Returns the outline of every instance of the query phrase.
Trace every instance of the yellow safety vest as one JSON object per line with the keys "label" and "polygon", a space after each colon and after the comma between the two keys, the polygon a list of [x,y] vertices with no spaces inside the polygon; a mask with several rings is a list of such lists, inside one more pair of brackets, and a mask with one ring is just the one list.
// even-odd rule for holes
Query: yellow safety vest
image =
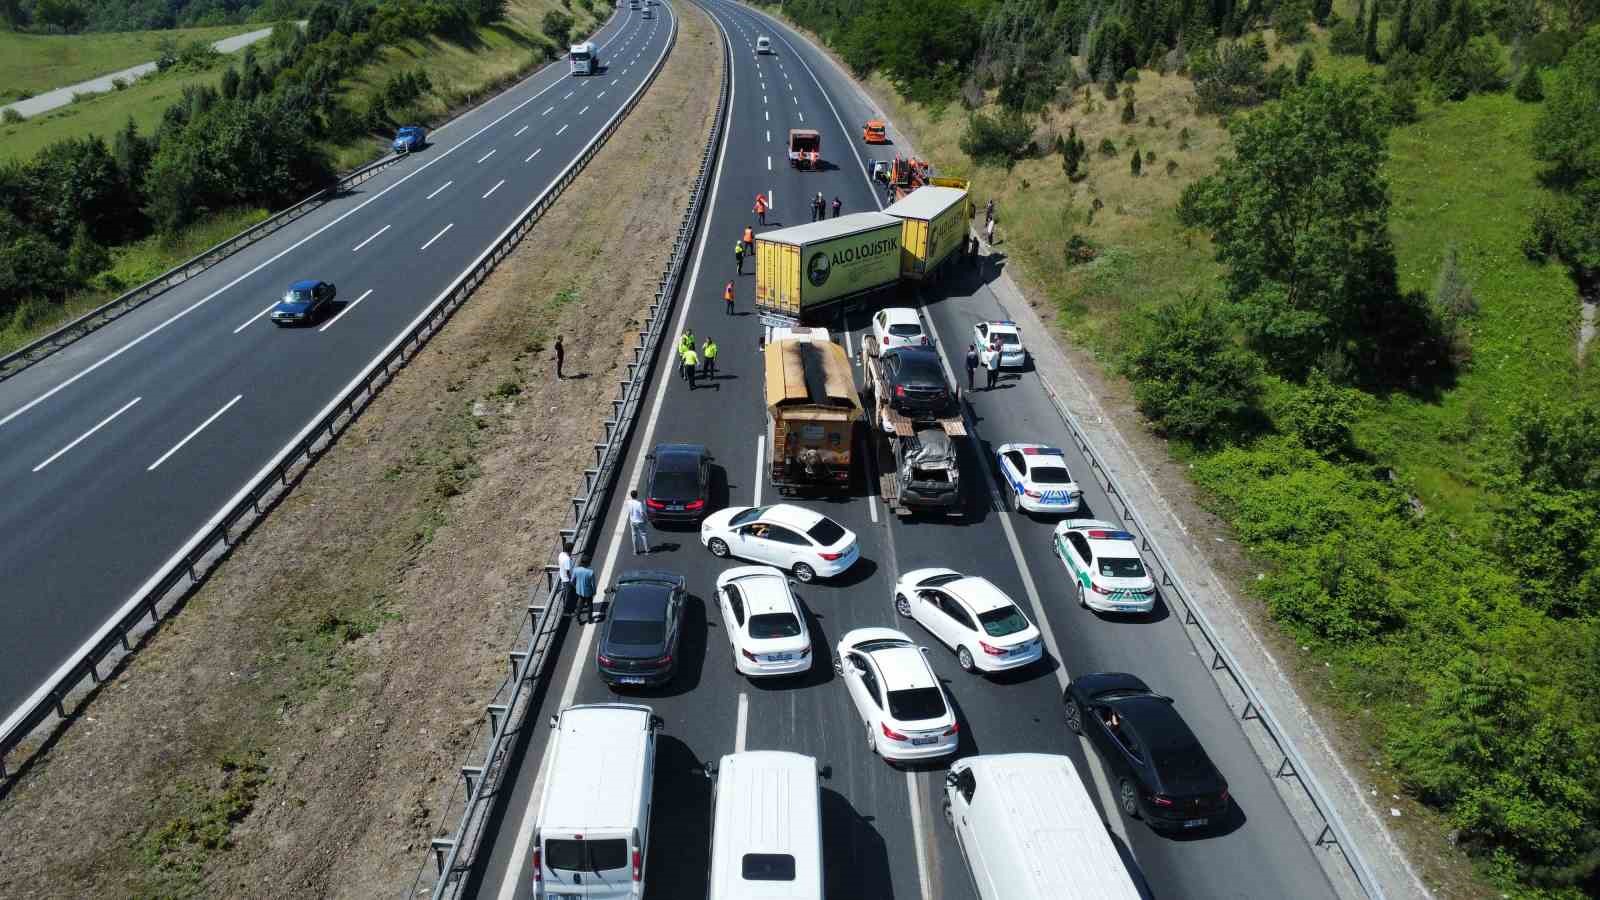
{"label": "yellow safety vest", "polygon": [[694,350],[690,349],[685,351],[683,357],[684,365],[693,366],[698,363],[698,357]]}
{"label": "yellow safety vest", "polygon": [[717,345],[713,342],[708,341],[704,347],[704,355],[705,359],[710,360],[715,358],[717,354]]}

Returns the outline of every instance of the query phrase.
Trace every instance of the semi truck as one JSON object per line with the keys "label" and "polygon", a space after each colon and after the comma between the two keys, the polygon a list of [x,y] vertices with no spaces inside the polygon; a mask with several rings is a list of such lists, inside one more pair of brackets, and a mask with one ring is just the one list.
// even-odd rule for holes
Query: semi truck
{"label": "semi truck", "polygon": [[589,75],[598,74],[600,63],[596,46],[593,42],[584,42],[579,44],[571,45],[569,49],[569,57],[572,75]]}
{"label": "semi truck", "polygon": [[915,281],[935,279],[940,265],[966,240],[968,223],[973,211],[967,191],[963,188],[925,184],[883,210],[885,214],[899,218],[903,224],[901,244],[901,277]]}
{"label": "semi truck", "polygon": [[778,332],[764,347],[764,389],[767,412],[767,470],[780,495],[790,495],[802,491],[837,491],[849,487],[855,432],[864,412],[855,390],[849,358],[843,347],[832,341],[826,329],[797,327]]}
{"label": "semi truck", "polygon": [[956,440],[967,435],[958,406],[943,416],[909,415],[896,409],[892,400],[893,389],[873,336],[864,337],[860,354],[863,373],[861,400],[869,421],[867,429],[877,461],[877,490],[887,509],[901,517],[924,513],[960,516],[963,508]]}
{"label": "semi truck", "polygon": [[901,239],[904,227],[901,219],[878,212],[862,212],[762,233],[755,237],[756,274],[755,305],[758,313],[798,322],[818,320],[824,311],[898,282],[902,268]]}

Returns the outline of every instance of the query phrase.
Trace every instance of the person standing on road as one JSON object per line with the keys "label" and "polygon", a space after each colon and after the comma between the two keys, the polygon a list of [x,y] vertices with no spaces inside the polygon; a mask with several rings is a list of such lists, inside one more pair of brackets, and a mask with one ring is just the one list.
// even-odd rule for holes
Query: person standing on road
{"label": "person standing on road", "polygon": [[993,390],[998,380],[1001,353],[998,344],[991,344],[985,361],[986,375],[986,390]]}
{"label": "person standing on road", "polygon": [[561,551],[558,556],[556,596],[564,608],[569,599],[572,595],[571,590],[574,565],[565,543],[563,542]]}
{"label": "person standing on road", "polygon": [[629,523],[633,552],[636,556],[642,553],[648,555],[651,551],[648,534],[648,523],[644,507],[638,498],[638,490],[630,490],[629,498],[625,503],[624,511]]}
{"label": "person standing on road", "polygon": [[742,237],[746,254],[753,254],[753,228],[747,225],[744,229]]}
{"label": "person standing on road", "polygon": [[837,218],[840,214],[842,204],[840,198],[836,195],[832,202],[831,206],[832,218]]}
{"label": "person standing on road", "polygon": [[735,282],[730,280],[726,285],[724,291],[725,310],[727,315],[735,315],[735,301],[734,297],[735,289]]}
{"label": "person standing on road", "polygon": [[765,195],[761,193],[757,193],[755,201],[754,210],[760,224],[766,226],[766,215],[768,211],[768,203]]}
{"label": "person standing on road", "polygon": [[737,270],[737,274],[743,275],[743,264],[745,256],[745,245],[743,241],[736,241],[735,254]]}
{"label": "person standing on road", "polygon": [[715,377],[715,363],[718,351],[718,346],[712,338],[708,337],[705,341],[702,348],[703,366],[703,375],[709,381]]}
{"label": "person standing on road", "polygon": [[691,346],[683,352],[683,369],[691,391],[696,390],[696,379],[699,362],[699,358],[694,348]]}
{"label": "person standing on road", "polygon": [[994,221],[995,215],[995,201],[991,197],[987,202],[985,209],[986,227]]}
{"label": "person standing on road", "polygon": [[994,244],[994,235],[996,220],[991,217],[987,222],[985,228],[985,242],[992,248]]}
{"label": "person standing on road", "polygon": [[968,381],[969,391],[975,388],[975,372],[979,364],[979,357],[976,349],[975,344],[970,344],[965,357],[965,367]]}
{"label": "person standing on road", "polygon": [[579,624],[586,624],[592,616],[592,608],[596,585],[596,577],[594,572],[589,566],[590,558],[585,555],[580,558],[577,566],[573,571],[573,591],[576,596],[577,606],[576,614]]}
{"label": "person standing on road", "polygon": [[563,336],[558,334],[554,346],[557,379],[560,380],[564,378],[562,369],[564,361],[564,349]]}

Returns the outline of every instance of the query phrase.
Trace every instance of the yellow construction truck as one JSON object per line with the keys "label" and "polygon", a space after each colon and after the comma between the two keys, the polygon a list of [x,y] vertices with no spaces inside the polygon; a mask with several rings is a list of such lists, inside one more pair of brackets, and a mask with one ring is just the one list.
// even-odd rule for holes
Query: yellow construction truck
{"label": "yellow construction truck", "polygon": [[844,348],[831,340],[826,329],[798,327],[778,331],[764,346],[765,377],[764,385],[767,414],[767,471],[779,493],[786,496],[803,491],[845,491],[850,485],[855,432],[864,412],[855,388],[849,358]]}

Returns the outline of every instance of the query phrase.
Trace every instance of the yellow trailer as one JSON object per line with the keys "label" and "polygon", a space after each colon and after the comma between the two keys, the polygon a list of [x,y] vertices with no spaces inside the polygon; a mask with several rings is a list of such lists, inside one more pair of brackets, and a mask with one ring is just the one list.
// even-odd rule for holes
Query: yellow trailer
{"label": "yellow trailer", "polygon": [[883,213],[865,212],[762,233],[755,238],[756,285],[755,302],[756,310],[798,320],[815,319],[818,311],[837,303],[896,283],[900,275],[901,220]]}
{"label": "yellow trailer", "polygon": [[939,265],[953,253],[967,237],[967,225],[972,211],[966,190],[959,187],[930,185],[918,188],[882,212],[902,220],[901,253],[901,277],[920,282],[934,277]]}

